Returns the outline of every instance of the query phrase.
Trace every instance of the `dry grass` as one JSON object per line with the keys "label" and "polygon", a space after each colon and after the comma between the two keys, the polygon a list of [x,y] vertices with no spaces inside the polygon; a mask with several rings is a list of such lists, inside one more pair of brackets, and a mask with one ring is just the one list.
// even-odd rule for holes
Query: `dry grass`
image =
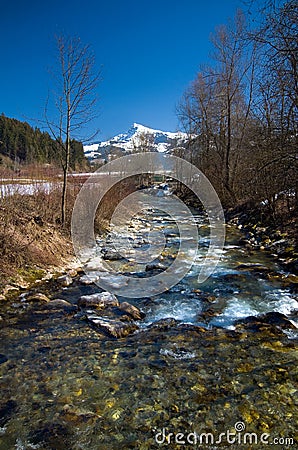
{"label": "dry grass", "polygon": [[[40,190],[34,195],[25,195],[17,194],[6,196],[0,200],[0,249],[1,253],[0,266],[0,287],[17,277],[20,273],[24,274],[26,270],[31,271],[32,267],[46,269],[50,266],[55,265],[60,266],[63,260],[72,256],[72,247],[70,237],[69,228],[61,229],[59,222],[60,214],[60,209],[61,189],[59,187],[48,194]],[[70,188],[68,195],[69,212],[68,217],[70,217],[71,210],[75,195]]]}
{"label": "dry grass", "polygon": [[[13,282],[22,278],[36,269],[46,269],[51,266],[61,266],[64,261],[74,256],[71,238],[71,217],[74,204],[82,182],[77,181],[68,183],[66,224],[63,228],[60,223],[61,211],[61,183],[56,183],[56,187],[48,193],[41,188],[36,190],[35,195],[24,195],[17,193],[0,198],[0,289],[9,282]],[[101,232],[108,227],[109,220],[118,202],[135,189],[134,183],[129,179],[113,187],[105,196],[96,214],[95,227],[96,232]]]}

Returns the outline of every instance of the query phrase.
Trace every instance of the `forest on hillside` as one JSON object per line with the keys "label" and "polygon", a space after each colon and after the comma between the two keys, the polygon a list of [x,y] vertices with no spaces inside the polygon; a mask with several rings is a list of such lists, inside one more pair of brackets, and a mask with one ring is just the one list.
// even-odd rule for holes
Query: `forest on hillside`
{"label": "forest on hillside", "polygon": [[[34,128],[27,123],[11,118],[6,117],[3,113],[0,116],[0,165],[4,165],[8,168],[18,168],[19,164],[53,164],[59,166],[61,165],[62,154],[61,147],[57,141],[51,138],[50,133],[43,131],[36,127]],[[82,143],[72,138],[71,142],[70,165],[72,169],[86,165],[86,160]]]}

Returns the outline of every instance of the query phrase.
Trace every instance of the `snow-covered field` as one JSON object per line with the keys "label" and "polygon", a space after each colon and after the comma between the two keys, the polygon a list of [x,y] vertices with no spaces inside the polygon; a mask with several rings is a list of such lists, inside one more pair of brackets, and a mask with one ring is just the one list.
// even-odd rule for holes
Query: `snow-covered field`
{"label": "snow-covered field", "polygon": [[11,182],[11,180],[1,180],[2,182],[0,185],[0,197],[4,197],[13,195],[17,194],[26,195],[33,195],[40,191],[44,192],[48,194],[60,184],[56,182],[51,182],[39,180],[31,181],[33,180],[26,180],[22,179],[17,182]]}

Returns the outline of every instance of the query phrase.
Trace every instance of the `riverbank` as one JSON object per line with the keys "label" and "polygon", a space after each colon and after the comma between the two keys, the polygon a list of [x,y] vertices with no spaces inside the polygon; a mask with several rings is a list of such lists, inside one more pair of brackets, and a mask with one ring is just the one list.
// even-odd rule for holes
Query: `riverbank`
{"label": "riverbank", "polygon": [[[7,295],[9,291],[30,287],[36,280],[50,277],[55,273],[63,270],[73,264],[74,258],[69,224],[63,229],[59,223],[60,190],[49,193],[39,191],[35,196],[25,195],[17,195],[1,198],[0,236],[2,251],[0,263],[0,293]],[[71,202],[71,191],[69,195]]]}
{"label": "riverbank", "polygon": [[[4,299],[14,291],[30,288],[37,282],[51,278],[56,275],[66,272],[78,266],[74,253],[71,237],[71,217],[76,198],[84,179],[76,179],[76,182],[68,183],[66,222],[63,227],[60,222],[61,204],[61,184],[47,192],[43,189],[36,189],[33,195],[18,193],[8,196],[0,196],[0,236],[1,248],[0,271],[0,296]],[[97,211],[95,219],[95,232],[99,233],[107,228],[111,214],[118,203],[133,190],[134,185],[129,181],[121,183],[121,190],[118,185],[106,195]]]}
{"label": "riverbank", "polygon": [[293,209],[290,215],[286,208],[280,210],[278,215],[273,220],[268,214],[264,205],[258,205],[244,204],[232,209],[227,210],[225,215],[228,223],[234,225],[243,233],[243,237],[240,242],[249,252],[251,249],[269,252],[268,253],[281,265],[288,271],[297,275],[298,273],[298,221],[297,215]]}
{"label": "riverbank", "polygon": [[[1,200],[0,236],[2,244],[2,256],[0,262],[0,295],[6,297],[12,292],[20,289],[29,288],[39,280],[48,279],[58,274],[65,273],[76,265],[71,238],[69,222],[63,229],[59,223],[60,190],[49,193],[39,191],[34,197],[29,195],[17,195]],[[268,221],[265,209],[244,205],[226,211],[226,219],[228,224],[236,227],[244,234],[239,242],[247,251],[256,250],[268,253],[290,273],[298,275],[298,266],[297,219],[294,215],[282,221],[272,222]],[[69,192],[69,217],[71,217],[71,209],[75,199],[75,192]],[[190,206],[199,206],[191,196],[182,199]]]}
{"label": "riverbank", "polygon": [[[267,252],[287,271],[297,275],[298,273],[298,217],[293,198],[289,206],[289,200],[282,197],[276,201],[275,210],[275,214],[272,213],[267,202],[262,202],[259,204],[250,202],[244,203],[235,207],[225,209],[225,218],[228,225],[235,226],[242,232],[243,236],[238,243],[248,250],[258,250]],[[195,195],[189,190],[174,193],[187,205],[194,208],[201,208],[201,204]]]}

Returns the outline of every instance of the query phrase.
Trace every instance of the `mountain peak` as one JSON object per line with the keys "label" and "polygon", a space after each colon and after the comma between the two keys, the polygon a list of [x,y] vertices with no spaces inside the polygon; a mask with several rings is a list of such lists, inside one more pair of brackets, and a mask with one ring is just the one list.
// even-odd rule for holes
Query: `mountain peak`
{"label": "mountain peak", "polygon": [[[108,161],[113,158],[121,156],[128,153],[139,151],[144,151],[144,145],[146,146],[146,150],[165,153],[170,152],[174,148],[178,146],[183,146],[187,140],[187,134],[179,132],[175,133],[152,129],[139,123],[135,122],[127,132],[119,134],[107,141],[100,142],[99,144],[94,144],[85,146],[84,149],[86,157],[91,161],[100,160]],[[145,143],[142,137],[145,134],[148,138]]]}

